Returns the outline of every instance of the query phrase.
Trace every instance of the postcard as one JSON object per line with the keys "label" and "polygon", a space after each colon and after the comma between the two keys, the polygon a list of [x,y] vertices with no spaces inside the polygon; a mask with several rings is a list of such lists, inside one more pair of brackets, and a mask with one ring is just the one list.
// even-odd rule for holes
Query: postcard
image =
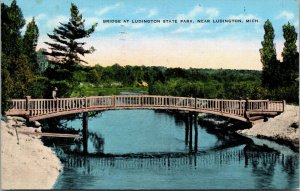
{"label": "postcard", "polygon": [[3,0],[1,6],[1,188],[5,190],[16,189],[82,189],[86,190],[129,189],[198,189],[299,189],[299,5],[297,0],[190,0],[186,1],[174,0],[123,0]]}

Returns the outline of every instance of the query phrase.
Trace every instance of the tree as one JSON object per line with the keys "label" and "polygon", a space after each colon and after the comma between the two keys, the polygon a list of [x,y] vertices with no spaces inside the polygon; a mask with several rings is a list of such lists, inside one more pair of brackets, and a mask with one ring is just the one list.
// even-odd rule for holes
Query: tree
{"label": "tree", "polygon": [[86,49],[82,46],[86,44],[85,42],[79,42],[76,40],[89,37],[91,33],[93,33],[98,23],[93,24],[91,28],[85,30],[85,20],[83,20],[82,16],[79,12],[77,6],[72,3],[70,8],[71,16],[67,24],[60,23],[61,26],[53,30],[53,34],[48,34],[49,38],[53,40],[55,43],[45,42],[45,43],[50,46],[50,52],[45,52],[46,55],[50,56],[50,60],[54,62],[59,63],[63,65],[69,69],[72,69],[74,65],[82,62],[87,63],[79,57],[83,56],[86,54],[90,54],[96,50],[92,47]]}
{"label": "tree", "polygon": [[33,17],[31,22],[29,22],[26,29],[25,34],[23,38],[23,50],[24,54],[28,56],[30,62],[30,66],[31,70],[35,73],[38,73],[39,71],[39,66],[37,60],[37,55],[36,48],[38,40],[39,35],[39,31],[37,25],[36,25],[34,17]]}
{"label": "tree", "polygon": [[9,7],[3,3],[1,5],[1,33],[2,47],[2,51],[4,54],[11,55],[17,55],[21,53],[21,48],[20,50],[22,40],[21,35],[21,30],[25,24],[25,20],[23,17],[22,11],[21,10],[16,3],[16,0],[13,0],[10,6],[11,7]]}
{"label": "tree", "polygon": [[281,69],[281,73],[282,73],[284,77],[283,81],[283,85],[290,85],[290,84],[295,82],[297,79],[299,75],[299,54],[297,51],[297,47],[296,43],[297,39],[297,34],[295,30],[295,27],[289,23],[288,24],[283,26],[283,36],[285,40],[283,51],[282,53],[283,61]]}
{"label": "tree", "polygon": [[276,57],[276,50],[273,42],[275,37],[273,26],[269,20],[267,20],[264,25],[265,34],[264,35],[264,40],[260,43],[262,44],[262,48],[260,49],[261,61],[263,65],[262,78],[262,85],[267,88],[272,88],[277,86],[279,81],[280,81],[279,76],[280,78],[279,71],[279,63]]}
{"label": "tree", "polygon": [[39,72],[41,73],[45,72],[49,65],[47,58],[43,53],[44,52],[47,50],[42,48],[38,50],[37,53],[37,60]]}
{"label": "tree", "polygon": [[2,95],[2,100],[1,104],[2,108],[2,112],[9,108],[7,102],[10,98],[20,98],[24,97],[27,93],[30,82],[32,79],[32,72],[29,67],[29,63],[27,55],[24,54],[22,50],[22,41],[21,30],[25,23],[21,9],[17,6],[16,0],[13,0],[10,6],[8,6],[3,3],[1,5],[1,34],[2,44],[1,55],[2,61],[1,65],[2,73],[2,79],[1,83],[2,89],[1,93]]}

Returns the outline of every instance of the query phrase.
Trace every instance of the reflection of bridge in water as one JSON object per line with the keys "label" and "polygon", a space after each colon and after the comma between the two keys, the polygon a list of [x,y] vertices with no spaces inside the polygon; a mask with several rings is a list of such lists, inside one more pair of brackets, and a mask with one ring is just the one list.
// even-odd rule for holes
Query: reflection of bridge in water
{"label": "reflection of bridge in water", "polygon": [[71,155],[64,158],[64,167],[69,168],[76,169],[79,173],[91,175],[100,174],[106,169],[135,169],[158,170],[177,170],[191,168],[191,169],[214,168],[228,165],[232,163],[238,162],[246,167],[251,164],[253,166],[263,168],[266,166],[273,166],[276,164],[280,164],[283,168],[288,165],[292,169],[297,169],[299,157],[297,156],[286,156],[275,153],[245,153],[242,148],[241,150],[210,152],[212,153],[198,153],[197,155],[191,154],[179,154],[174,156],[170,155],[152,155],[152,157],[141,157],[137,156],[131,157],[99,157],[90,155],[88,156],[79,156]]}

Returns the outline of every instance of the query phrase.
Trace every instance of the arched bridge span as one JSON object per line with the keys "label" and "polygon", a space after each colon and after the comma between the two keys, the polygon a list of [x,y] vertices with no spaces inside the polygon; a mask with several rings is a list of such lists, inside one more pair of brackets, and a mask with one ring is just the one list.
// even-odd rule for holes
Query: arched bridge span
{"label": "arched bridge span", "polygon": [[188,111],[202,113],[208,113],[227,117],[247,122],[251,121],[251,117],[254,116],[259,117],[269,115],[277,115],[284,111],[285,101],[253,100],[236,100],[214,99],[208,99],[185,97],[162,96],[150,95],[115,95],[111,96],[99,96],[68,98],[46,99],[31,99],[29,95],[24,99],[14,99],[10,100],[11,104],[11,108],[6,113],[6,115],[15,115],[26,116],[30,122],[59,116],[84,112],[108,110],[133,109],[151,109],[174,110]]}

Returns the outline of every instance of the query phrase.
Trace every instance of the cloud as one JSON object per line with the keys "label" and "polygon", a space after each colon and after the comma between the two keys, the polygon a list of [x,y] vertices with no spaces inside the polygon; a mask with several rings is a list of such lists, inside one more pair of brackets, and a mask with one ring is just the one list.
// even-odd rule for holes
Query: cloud
{"label": "cloud", "polygon": [[138,8],[134,13],[134,14],[138,14],[146,12],[146,9],[144,8]]}
{"label": "cloud", "polygon": [[42,13],[38,14],[36,17],[35,15],[35,20],[39,21],[44,19],[48,16],[45,15],[47,14]]}
{"label": "cloud", "polygon": [[134,14],[147,14],[146,17],[146,18],[150,18],[157,15],[158,13],[157,9],[154,8],[150,9],[143,8],[139,8],[135,10]]}
{"label": "cloud", "polygon": [[158,13],[156,9],[150,9],[148,14],[147,17],[148,18],[150,18],[157,15]]}
{"label": "cloud", "polygon": [[[177,15],[177,20],[190,19],[194,19],[200,15],[202,14],[209,18],[211,18],[215,17],[219,15],[219,11],[217,8],[211,7],[206,7],[208,8],[199,5],[195,5],[188,13],[184,14],[181,14]],[[191,23],[191,24],[177,28],[171,33],[182,33],[186,32],[190,33],[195,31],[205,26],[205,23]]]}
{"label": "cloud", "polygon": [[293,13],[285,10],[281,12],[276,18],[277,19],[281,19],[292,20],[294,17],[294,13]]}
{"label": "cloud", "polygon": [[31,21],[33,17],[35,18],[35,22],[38,23],[42,20],[46,19],[47,16],[45,15],[47,14],[41,13],[36,16],[29,16],[25,18],[26,22],[27,25],[30,21]]}
{"label": "cloud", "polygon": [[198,5],[194,6],[196,7],[192,7],[194,8],[192,9],[186,14],[181,14],[177,15],[177,19],[179,20],[184,19],[192,19],[199,15],[203,10],[203,7],[202,7]]}
{"label": "cloud", "polygon": [[260,19],[256,16],[252,14],[241,14],[237,15],[231,15],[227,18],[230,19],[243,19],[241,20],[246,19],[258,19],[258,20]]}
{"label": "cloud", "polygon": [[104,23],[100,22],[102,23],[99,22],[97,28],[96,26],[96,31],[104,31],[110,28],[115,27],[121,26],[121,24],[119,23]]}
{"label": "cloud", "polygon": [[208,8],[198,5],[197,5],[193,7],[189,12],[185,14],[181,14],[177,15],[177,19],[193,19],[200,15],[201,13],[205,14],[209,17],[212,18],[210,17],[215,17],[219,15],[219,10],[217,8],[211,7],[206,7]]}
{"label": "cloud", "polygon": [[205,12],[210,18],[215,17],[219,15],[219,13],[218,9],[214,8],[207,8]]}
{"label": "cloud", "polygon": [[120,5],[121,7],[121,3],[117,3],[115,4],[110,6],[106,6],[106,7],[99,9],[101,10],[96,11],[96,13],[95,14],[99,16],[101,16],[119,7]]}
{"label": "cloud", "polygon": [[98,23],[98,27],[101,21],[99,18],[93,17],[88,17],[85,19],[85,23],[87,26],[92,25],[95,23]]}
{"label": "cloud", "polygon": [[60,16],[57,16],[49,20],[48,21],[46,25],[49,29],[51,29],[56,28],[59,24],[60,23],[64,23],[68,22],[69,18],[69,17],[62,15],[58,15]]}
{"label": "cloud", "polygon": [[191,24],[187,27],[180,27],[178,28],[174,31],[171,33],[182,33],[186,32],[190,33],[196,31],[197,29],[201,29],[204,25],[204,23],[192,23],[194,24]]}
{"label": "cloud", "polygon": [[129,27],[133,29],[139,29],[144,27],[145,26],[144,23],[139,23],[135,24],[130,24]]}
{"label": "cloud", "polygon": [[198,5],[194,7],[187,15],[187,17],[192,18],[196,17],[197,15],[203,11],[203,7],[202,7]]}
{"label": "cloud", "polygon": [[86,13],[88,10],[88,8],[81,8],[79,9],[80,13],[81,14]]}
{"label": "cloud", "polygon": [[[173,25],[172,23],[165,23],[159,22],[161,23],[155,23],[151,24],[151,27],[155,29],[158,28],[167,28]],[[159,19],[161,21],[164,19]]]}

